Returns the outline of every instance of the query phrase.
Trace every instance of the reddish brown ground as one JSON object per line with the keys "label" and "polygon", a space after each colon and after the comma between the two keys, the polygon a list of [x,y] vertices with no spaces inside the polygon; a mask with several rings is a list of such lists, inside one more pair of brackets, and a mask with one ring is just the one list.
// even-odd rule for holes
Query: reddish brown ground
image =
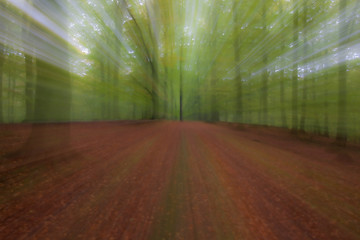
{"label": "reddish brown ground", "polygon": [[[0,167],[0,239],[207,239],[360,239],[360,151],[354,147],[341,148],[325,142],[321,143],[298,138],[280,129],[247,127],[237,129],[233,127],[196,122],[127,122],[115,123],[75,123],[71,125],[72,140],[68,149],[60,149],[32,156],[2,157]],[[0,130],[0,155],[4,156],[20,148],[30,132],[31,125],[1,125]]]}

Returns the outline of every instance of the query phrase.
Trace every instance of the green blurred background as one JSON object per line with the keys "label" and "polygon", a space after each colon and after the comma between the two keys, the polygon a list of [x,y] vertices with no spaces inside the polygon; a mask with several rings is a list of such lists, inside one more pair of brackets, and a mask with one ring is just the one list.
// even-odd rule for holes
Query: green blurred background
{"label": "green blurred background", "polygon": [[156,119],[218,121],[223,121],[285,127],[293,130],[331,136],[341,140],[360,141],[360,1],[354,0],[142,0],[0,0],[0,122],[5,123]]}

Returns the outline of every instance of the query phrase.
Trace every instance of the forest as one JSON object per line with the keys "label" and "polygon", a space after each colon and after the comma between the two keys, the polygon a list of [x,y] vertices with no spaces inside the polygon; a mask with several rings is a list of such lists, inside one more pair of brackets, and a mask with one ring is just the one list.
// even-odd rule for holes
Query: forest
{"label": "forest", "polygon": [[360,239],[360,110],[360,0],[0,0],[0,196],[0,239],[241,239]]}
{"label": "forest", "polygon": [[[249,1],[99,1],[94,0],[47,4],[42,1],[14,1],[1,3],[0,120],[5,123],[20,122],[41,122],[152,119],[172,119],[237,122],[281,127],[359,141],[360,131],[360,118],[358,108],[360,102],[359,87],[359,2],[347,0]],[[41,71],[50,68],[53,76]],[[55,105],[60,98],[62,107]]]}

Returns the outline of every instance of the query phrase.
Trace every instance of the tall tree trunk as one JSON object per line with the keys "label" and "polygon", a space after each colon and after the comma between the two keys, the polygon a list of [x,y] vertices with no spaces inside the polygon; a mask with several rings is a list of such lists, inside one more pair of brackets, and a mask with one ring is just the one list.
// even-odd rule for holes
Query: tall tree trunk
{"label": "tall tree trunk", "polygon": [[[136,19],[130,10],[128,1],[122,0],[123,7],[129,15],[134,22],[136,27],[135,28],[140,36],[140,41],[144,50],[144,57],[148,63],[150,68],[150,74],[152,78],[150,89],[151,89],[151,104],[152,110],[151,119],[159,119],[159,97],[158,92],[159,94],[158,68],[157,63],[158,65],[158,46],[156,41],[156,37],[154,32],[153,25],[148,26],[150,37],[153,43],[150,48],[146,43],[142,30],[138,24]],[[148,19],[152,19],[155,17],[150,15],[150,11],[147,4],[145,4],[146,8],[146,12]]]}
{"label": "tall tree trunk", "polygon": [[284,71],[283,68],[280,72],[280,105],[281,123],[282,127],[287,128],[286,114],[285,111],[285,89],[284,85],[285,79],[284,75]]}
{"label": "tall tree trunk", "polygon": [[[286,116],[285,109],[285,89],[284,85],[285,80],[285,76],[283,67],[281,66],[280,74],[279,79],[280,77],[280,105],[281,123],[282,127],[286,128],[287,126]],[[281,52],[283,55],[285,48],[285,42],[284,38],[282,38],[280,44]],[[280,16],[284,15],[283,14],[283,4],[281,0],[280,3],[280,7],[279,5],[280,11]],[[284,29],[284,21],[282,17],[281,19],[281,26],[282,32]],[[281,58],[281,65],[284,63],[283,58]]]}
{"label": "tall tree trunk", "polygon": [[106,83],[105,87],[106,91],[106,97],[105,95],[106,103],[106,119],[109,120],[111,119],[112,115],[112,111],[111,105],[112,101],[112,95],[113,89],[110,88],[112,80],[112,63],[110,59],[109,58],[107,62],[106,77],[105,81]]}
{"label": "tall tree trunk", "polygon": [[158,75],[157,70],[153,63],[151,64],[152,72],[152,82],[151,86],[152,96],[152,115],[151,119],[159,119],[159,97],[158,90],[159,92]]}
{"label": "tall tree trunk", "polygon": [[[316,80],[315,76],[312,76],[311,79],[311,99],[313,104],[318,105],[317,103],[317,99],[316,94],[317,93],[316,88]],[[314,121],[313,130],[315,134],[321,134],[320,123],[319,119],[319,115],[318,111],[315,111],[314,114]]]}
{"label": "tall tree trunk", "polygon": [[219,112],[217,104],[217,95],[216,88],[217,80],[216,65],[214,64],[212,69],[211,80],[211,100],[210,98],[211,104],[210,102],[211,108],[211,120],[212,122],[216,122],[219,121]]}
{"label": "tall tree trunk", "polygon": [[169,99],[168,94],[168,83],[167,85],[168,79],[168,69],[169,68],[165,67],[164,76],[164,87],[163,92],[164,96],[163,105],[163,118],[166,119],[168,118],[168,108],[169,102],[168,104]]}
{"label": "tall tree trunk", "polygon": [[[328,84],[324,84],[324,100],[323,104],[324,108],[324,126],[323,135],[327,137],[329,136],[329,111],[328,94],[329,96]],[[327,69],[327,64],[325,64],[324,82],[327,83],[329,78],[328,73],[329,72],[325,70]],[[328,54],[328,50],[326,50],[324,54],[326,57]]]}
{"label": "tall tree trunk", "polygon": [[[298,130],[298,64],[296,63],[298,56],[297,51],[294,52],[293,61],[294,61],[292,75],[292,131],[295,132]],[[295,10],[294,8],[293,19],[293,43],[295,47],[298,43],[298,10],[296,6],[296,1],[294,0],[293,3]]]}
{"label": "tall tree trunk", "polygon": [[[213,62],[211,67],[212,67],[210,79],[210,121],[214,122],[219,121],[219,113],[216,86],[217,88],[217,71],[216,66],[217,58],[216,54],[213,54],[213,58],[212,60]],[[212,16],[213,16],[211,24],[212,26],[210,44],[210,49],[216,49],[217,41],[217,35],[216,35],[218,27],[217,25],[219,16],[218,9],[219,5],[218,4],[214,2],[215,4],[213,7],[212,12]]]}
{"label": "tall tree trunk", "polygon": [[172,80],[170,83],[170,101],[169,99],[170,103],[170,119],[175,119],[174,110],[175,112],[175,104],[174,89],[174,84]]}
{"label": "tall tree trunk", "polygon": [[0,43],[0,123],[4,122],[3,121],[3,74],[4,68],[3,68],[5,60],[5,53],[4,55],[5,50],[4,45]]}
{"label": "tall tree trunk", "polygon": [[[197,91],[196,98],[197,106],[196,104],[197,109],[196,120],[202,120],[201,107],[201,102],[200,85],[200,80],[199,71],[196,77],[196,82],[197,86],[196,87]],[[198,63],[197,66],[199,66]]]}
{"label": "tall tree trunk", "polygon": [[[25,58],[25,122],[30,122],[33,120],[34,108],[34,67],[35,67],[33,62],[34,58],[29,54],[25,52],[24,54]],[[23,37],[23,41],[24,45],[29,43],[29,45],[33,44],[33,38],[30,33],[30,28],[32,19],[25,14],[23,18],[25,23],[26,23],[26,27],[24,28],[22,33]]]}
{"label": "tall tree trunk", "polygon": [[238,5],[237,7],[238,1],[233,0],[233,24],[234,30],[233,28],[234,39],[233,43],[234,53],[234,57],[236,72],[235,70],[236,98],[236,106],[237,104],[236,118],[238,122],[242,122],[243,120],[243,102],[242,83],[241,68],[239,64],[240,59],[240,55],[241,41],[239,34],[239,29],[241,29],[238,17]]}
{"label": "tall tree trunk", "polygon": [[183,63],[182,58],[183,60],[183,41],[181,41],[180,52],[180,70],[179,68],[180,74],[180,85],[179,102],[180,105],[179,112],[180,121],[183,121],[183,66],[182,68]]}
{"label": "tall tree trunk", "polygon": [[34,91],[33,87],[34,83],[34,70],[33,57],[27,54],[25,54],[25,72],[26,76],[25,95],[25,104],[26,102],[25,111],[25,121],[30,123],[33,119],[33,115],[34,109],[33,110],[34,102]]}
{"label": "tall tree trunk", "polygon": [[[9,66],[8,71],[7,77],[8,76],[7,82],[8,84],[7,89],[8,87],[7,94],[7,120],[8,122],[12,122],[11,109],[13,107],[12,105],[12,101],[14,93],[13,92],[14,90],[12,86],[13,78],[13,71],[14,73],[12,66]],[[8,56],[11,57],[11,56],[12,55]]]}
{"label": "tall tree trunk", "polygon": [[104,90],[103,89],[105,86],[105,65],[104,61],[101,61],[99,62],[100,66],[100,78],[102,86],[101,91],[100,98],[100,114],[102,119],[105,119],[106,115],[106,94]]}
{"label": "tall tree trunk", "polygon": [[[346,99],[347,95],[347,72],[346,53],[345,49],[342,49],[342,46],[345,46],[348,41],[344,41],[339,43],[339,47],[340,55],[339,53],[338,82],[338,114],[337,127],[336,140],[340,145],[345,145],[347,138],[347,118],[346,113],[347,115],[346,107],[347,109],[347,103]],[[341,15],[339,26],[339,41],[345,36],[347,36],[348,32],[348,24],[346,20],[346,12],[345,14],[347,4],[347,0],[340,0],[339,9],[340,17]]]}
{"label": "tall tree trunk", "polygon": [[[267,51],[268,49],[264,46],[263,45],[263,50],[262,59],[263,63],[262,80],[262,85],[261,98],[262,102],[261,107],[262,107],[261,112],[262,112],[261,123],[265,125],[269,124],[268,123],[268,72],[267,68],[268,56]],[[266,22],[267,6],[266,1],[268,0],[263,0],[262,21],[263,34],[263,38],[261,39],[265,39],[267,35],[267,26]]]}
{"label": "tall tree trunk", "polygon": [[119,118],[119,85],[118,72],[119,70],[117,66],[115,65],[114,64],[113,73],[113,84],[114,86],[113,91],[112,104],[112,108],[113,118],[114,120],[118,120]]}
{"label": "tall tree trunk", "polygon": [[[308,85],[307,68],[307,59],[303,61],[304,68],[304,72],[302,98],[301,112],[300,127],[300,131],[304,132],[305,130],[306,112],[307,92]],[[303,0],[303,37],[304,35],[303,57],[306,58],[307,56],[308,49],[307,36],[307,0]]]}
{"label": "tall tree trunk", "polygon": [[[43,45],[46,48],[66,63],[61,67],[43,60],[39,55],[36,60],[36,75],[35,93],[34,120],[35,122],[32,127],[32,131],[29,138],[20,153],[28,155],[41,153],[67,148],[69,147],[70,135],[70,125],[68,122],[70,119],[71,93],[71,88],[70,73],[67,67],[68,60],[67,43],[63,40],[56,37],[49,32],[43,30],[44,39],[38,39]],[[44,4],[48,5],[50,11],[49,15],[62,15],[61,24],[66,25],[66,11],[63,7],[62,1],[58,0],[49,1],[45,0],[37,0],[33,1],[35,6]],[[60,52],[55,46],[61,45],[63,50]],[[62,122],[57,124],[47,124],[52,122]]]}
{"label": "tall tree trunk", "polygon": [[[15,104],[16,86],[16,72],[14,68],[11,68],[11,75],[9,73],[9,78],[11,86],[10,91],[11,91],[11,95],[10,110],[10,122],[15,122]],[[10,77],[11,76],[11,80]]]}
{"label": "tall tree trunk", "polygon": [[[121,73],[121,68],[118,63],[121,61],[116,61],[114,65],[114,76],[113,83],[115,87],[115,90],[113,98],[113,107],[114,119],[118,120],[121,116],[121,113],[119,103],[120,98],[119,93],[119,77]],[[122,9],[126,6],[123,0],[119,0],[121,1],[114,1],[114,18],[116,29],[120,34],[123,34],[122,27],[123,29],[123,24]],[[113,36],[116,54],[119,57],[116,59],[121,59],[122,53],[120,48],[121,42],[114,33],[114,36]]]}

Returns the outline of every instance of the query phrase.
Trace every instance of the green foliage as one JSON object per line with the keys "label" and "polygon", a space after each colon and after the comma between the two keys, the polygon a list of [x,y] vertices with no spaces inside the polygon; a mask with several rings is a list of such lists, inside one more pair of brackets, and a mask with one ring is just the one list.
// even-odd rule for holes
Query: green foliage
{"label": "green foliage", "polygon": [[[195,0],[170,1],[166,0],[97,0],[63,1],[68,11],[66,23],[58,25],[56,17],[44,14],[46,7],[41,1],[32,1],[35,8],[47,18],[31,14],[13,1],[8,0],[0,6],[2,54],[3,58],[1,100],[3,122],[17,122],[25,119],[25,101],[35,98],[26,94],[25,55],[39,57],[54,65],[66,66],[70,62],[72,90],[71,110],[72,120],[103,120],[157,118],[178,119],[182,104],[184,119],[199,120],[241,121],[245,123],[292,127],[294,106],[293,97],[294,70],[298,71],[296,92],[298,97],[296,104],[297,114],[296,122],[304,121],[304,131],[335,136],[338,130],[339,106],[340,102],[338,64],[346,63],[346,129],[346,135],[353,140],[359,140],[360,133],[359,124],[360,116],[357,110],[359,99],[359,32],[356,27],[360,21],[359,1],[348,0],[346,6],[339,7],[342,0],[257,1],[224,0],[220,1]],[[66,54],[63,60],[58,52],[63,40],[68,40]],[[49,39],[50,47],[44,49],[35,41],[44,37]],[[298,27],[294,26],[294,15],[297,11]],[[339,29],[342,25],[346,26],[346,33]],[[29,35],[22,35],[22,31],[29,31]],[[68,38],[62,38],[65,32]],[[295,35],[299,38],[294,43]]]}

